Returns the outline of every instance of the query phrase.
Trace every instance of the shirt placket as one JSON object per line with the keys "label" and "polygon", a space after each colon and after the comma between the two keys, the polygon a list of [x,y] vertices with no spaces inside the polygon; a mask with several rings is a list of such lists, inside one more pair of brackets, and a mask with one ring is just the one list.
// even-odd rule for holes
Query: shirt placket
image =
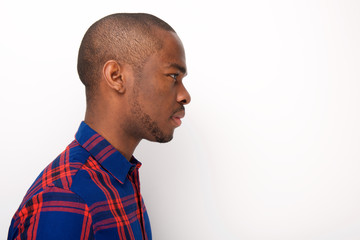
{"label": "shirt placket", "polygon": [[140,215],[140,219],[139,219],[142,231],[143,239],[146,240],[147,240],[147,237],[145,229],[145,221],[144,217],[143,208],[142,197],[140,191],[140,187],[139,170],[139,166],[136,166],[135,168],[130,175],[131,177],[132,182],[135,188],[137,199],[136,199],[138,210],[139,208]]}

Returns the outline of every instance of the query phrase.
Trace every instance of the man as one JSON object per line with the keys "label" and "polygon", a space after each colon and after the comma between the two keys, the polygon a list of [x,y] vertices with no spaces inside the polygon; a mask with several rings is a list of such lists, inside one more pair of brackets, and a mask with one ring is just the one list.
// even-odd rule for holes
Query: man
{"label": "man", "polygon": [[184,86],[182,81],[186,74],[185,54],[181,41],[175,32],[168,24],[156,17],[148,14],[113,14],[97,21],[87,31],[80,46],[78,58],[78,74],[85,87],[87,104],[85,119],[81,124],[73,142],[40,174],[28,191],[18,210],[13,217],[9,231],[8,239],[138,239],[152,239],[148,215],[140,191],[138,170],[141,165],[132,155],[136,147],[142,139],[160,142],[167,142],[172,140],[174,129],[180,125],[185,113],[184,105],[190,103],[190,96]]}

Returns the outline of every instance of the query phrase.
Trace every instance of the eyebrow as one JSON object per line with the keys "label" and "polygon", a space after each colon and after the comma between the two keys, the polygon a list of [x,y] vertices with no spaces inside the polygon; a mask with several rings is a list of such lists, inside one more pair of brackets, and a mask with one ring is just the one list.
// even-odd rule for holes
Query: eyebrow
{"label": "eyebrow", "polygon": [[168,68],[176,68],[180,70],[180,72],[184,73],[182,74],[187,74],[187,71],[185,67],[176,63],[170,63],[168,66]]}

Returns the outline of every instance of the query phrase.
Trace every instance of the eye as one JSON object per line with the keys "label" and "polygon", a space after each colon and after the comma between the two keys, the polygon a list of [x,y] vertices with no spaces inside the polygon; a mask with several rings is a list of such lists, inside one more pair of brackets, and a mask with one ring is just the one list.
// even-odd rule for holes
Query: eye
{"label": "eye", "polygon": [[168,76],[174,79],[174,81],[177,81],[177,76],[178,78],[179,74],[169,74]]}

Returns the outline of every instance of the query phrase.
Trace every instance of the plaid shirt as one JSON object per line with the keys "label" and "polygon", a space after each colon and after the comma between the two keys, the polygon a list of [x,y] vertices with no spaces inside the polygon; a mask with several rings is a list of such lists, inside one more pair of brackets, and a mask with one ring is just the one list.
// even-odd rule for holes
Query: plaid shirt
{"label": "plaid shirt", "polygon": [[43,171],[35,181],[28,191],[18,210],[13,217],[9,231],[8,240],[13,239],[62,239],[96,239],[100,240],[125,239],[144,239],[148,240],[152,239],[149,219],[140,191],[138,170],[141,165],[134,157],[130,162],[105,139],[89,127],[86,123],[82,122],[73,142],[50,164]]}

